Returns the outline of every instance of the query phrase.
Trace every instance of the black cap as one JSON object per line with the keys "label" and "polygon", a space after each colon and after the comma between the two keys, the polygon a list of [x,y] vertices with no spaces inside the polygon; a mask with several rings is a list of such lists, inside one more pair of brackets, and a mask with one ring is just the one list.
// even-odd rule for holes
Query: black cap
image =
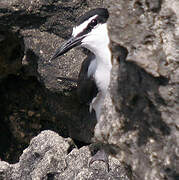
{"label": "black cap", "polygon": [[86,21],[87,20],[91,17],[95,15],[97,15],[96,19],[98,22],[99,23],[105,23],[107,20],[109,16],[108,10],[104,8],[98,8],[91,10],[84,14],[85,15],[80,16],[76,24],[79,25]]}

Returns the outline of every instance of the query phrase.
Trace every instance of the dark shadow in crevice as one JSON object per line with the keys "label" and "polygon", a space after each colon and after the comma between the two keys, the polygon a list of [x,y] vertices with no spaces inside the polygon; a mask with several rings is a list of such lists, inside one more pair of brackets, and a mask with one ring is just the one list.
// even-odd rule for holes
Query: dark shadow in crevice
{"label": "dark shadow in crevice", "polygon": [[159,87],[168,85],[168,78],[162,77],[156,78],[149,74],[143,69],[136,65],[134,62],[126,61],[124,55],[124,58],[119,58],[119,62],[120,64],[119,68],[118,81],[118,86],[111,89],[111,91],[114,96],[113,100],[116,105],[116,109],[119,113],[125,117],[123,132],[133,131],[138,130],[138,145],[141,146],[147,143],[150,137],[156,140],[160,140],[158,138],[169,135],[171,130],[167,124],[162,120],[160,109],[159,111],[160,106],[165,106],[166,104],[165,100],[161,96],[159,92]]}
{"label": "dark shadow in crevice", "polygon": [[171,169],[169,166],[168,168],[164,168],[164,170],[166,173],[168,177],[166,178],[169,179],[178,180],[179,179],[179,175],[178,171],[177,173],[175,169]]}
{"label": "dark shadow in crevice", "polygon": [[[0,158],[11,163],[17,162],[24,149],[28,146],[31,139],[43,130],[52,130],[64,137],[71,137],[74,139],[79,140],[83,139],[86,140],[85,145],[91,140],[96,122],[95,113],[89,114],[89,106],[84,102],[79,102],[77,95],[76,89],[72,88],[67,92],[59,93],[55,93],[48,90],[43,83],[44,79],[38,73],[39,61],[44,61],[30,49],[26,49],[23,61],[29,61],[27,62],[22,62],[23,66],[16,75],[10,75],[0,82],[0,102],[1,122],[0,129],[5,133],[0,135],[0,139],[4,139],[1,144],[2,151],[0,153]],[[25,30],[37,29],[41,31],[52,33],[63,38],[68,38],[71,32],[67,30],[71,28],[73,23],[74,23],[77,11],[87,5],[87,0],[81,0],[70,6],[57,5],[60,1],[51,1],[51,3],[44,3],[40,8],[36,7],[30,11],[22,8],[20,4],[16,4],[16,10],[14,11],[7,7],[1,7],[0,25],[5,25],[10,29],[14,28],[22,32]],[[16,51],[19,48],[16,48],[12,59],[18,55]],[[77,146],[83,146],[83,143],[78,143],[81,141],[77,142]],[[0,41],[4,41],[4,36],[0,36]],[[46,68],[51,65],[45,64]]]}
{"label": "dark shadow in crevice", "polygon": [[[27,48],[26,53],[27,59],[31,61],[25,66],[23,66],[18,75],[10,75],[1,81],[0,92],[0,105],[1,119],[0,129],[5,133],[0,135],[0,139],[2,139],[1,144],[0,158],[10,163],[14,163],[18,161],[20,156],[25,148],[29,145],[30,140],[37,135],[43,130],[52,130],[58,133],[60,136],[73,138],[78,147],[89,144],[93,136],[96,119],[94,113],[90,114],[88,105],[79,102],[77,95],[76,89],[69,90],[68,95],[61,93],[55,93],[50,91],[44,86],[43,81],[37,73],[37,64],[39,57],[31,50]],[[82,143],[83,139],[85,143]]]}
{"label": "dark shadow in crevice", "polygon": [[81,147],[89,145],[91,143],[85,143],[81,141],[75,140],[76,139],[73,140],[75,144],[78,148],[82,148]]}

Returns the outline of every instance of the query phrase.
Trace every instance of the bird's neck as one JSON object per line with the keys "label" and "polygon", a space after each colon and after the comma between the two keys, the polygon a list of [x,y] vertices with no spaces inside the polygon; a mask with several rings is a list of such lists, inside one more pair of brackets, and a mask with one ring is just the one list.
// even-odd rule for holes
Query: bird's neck
{"label": "bird's neck", "polygon": [[110,41],[107,29],[106,27],[106,32],[102,31],[104,32],[101,34],[105,35],[99,39],[101,39],[101,42],[95,43],[95,45],[96,47],[92,49],[94,51],[92,51],[95,55],[95,60],[96,65],[94,74],[94,78],[99,91],[101,92],[103,96],[105,96],[110,82],[110,75],[112,66],[111,57],[112,59],[112,54],[109,47],[110,43]]}
{"label": "bird's neck", "polygon": [[95,41],[97,42],[95,42],[90,50],[95,54],[97,62],[97,66],[100,65],[110,66],[110,67],[112,66],[111,61],[111,59],[112,55],[109,47],[110,43],[109,35],[108,33],[107,24],[103,24],[105,25],[101,25],[101,30],[98,31],[101,31],[100,36],[100,38]]}
{"label": "bird's neck", "polygon": [[99,45],[101,46],[97,48],[99,49],[95,52],[94,53],[96,57],[97,62],[96,60],[97,66],[98,66],[102,65],[111,67],[112,66],[111,61],[111,56],[112,58],[111,52],[107,43],[106,45],[102,44],[104,45]]}

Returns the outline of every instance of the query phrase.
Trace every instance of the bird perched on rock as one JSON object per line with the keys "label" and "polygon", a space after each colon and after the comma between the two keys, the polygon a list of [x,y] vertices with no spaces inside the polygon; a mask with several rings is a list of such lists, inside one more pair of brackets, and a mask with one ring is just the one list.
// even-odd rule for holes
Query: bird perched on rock
{"label": "bird perched on rock", "polygon": [[[114,62],[116,58],[122,54],[120,50],[121,46],[117,45],[113,46],[110,40],[108,32],[107,23],[109,16],[108,10],[104,8],[98,8],[89,11],[79,18],[76,25],[73,29],[72,36],[59,48],[57,50],[53,56],[50,61],[62,55],[67,52],[71,49],[77,46],[81,46],[88,49],[92,54],[87,58],[87,63],[86,76],[84,77],[85,73],[82,73],[83,77],[80,79],[84,80],[93,79],[97,87],[98,91],[97,95],[93,99],[90,105],[90,112],[93,108],[96,114],[97,121],[99,121],[102,107],[103,107],[104,99],[107,93],[110,81],[110,75],[112,67],[112,63]],[[91,162],[93,162],[96,160],[101,160],[106,162],[107,160],[106,156],[103,150],[101,150],[102,158],[98,153],[96,157],[93,158]],[[86,85],[88,84],[82,83]]]}
{"label": "bird perched on rock", "polygon": [[108,33],[107,25],[107,21],[109,16],[108,10],[104,8],[97,8],[89,11],[78,19],[77,23],[73,30],[71,38],[68,40],[59,48],[57,50],[51,59],[52,60],[62,55],[71,49],[77,46],[81,46],[86,48],[94,54],[90,58],[90,63],[88,66],[87,74],[87,78],[93,78],[98,89],[98,93],[96,97],[92,101],[90,105],[90,110],[94,109],[96,114],[97,120],[99,120],[104,99],[107,92],[110,80],[110,73],[112,66],[112,54],[110,48],[110,41]]}

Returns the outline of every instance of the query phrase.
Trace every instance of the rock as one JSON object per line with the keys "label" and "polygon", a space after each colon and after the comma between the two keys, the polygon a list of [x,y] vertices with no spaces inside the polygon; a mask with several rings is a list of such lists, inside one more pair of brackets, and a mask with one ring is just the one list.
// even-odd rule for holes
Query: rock
{"label": "rock", "polygon": [[45,87],[40,84],[36,78],[30,77],[25,78],[20,76],[10,76],[6,79],[2,80],[0,90],[0,97],[1,123],[0,128],[2,133],[0,137],[2,145],[0,148],[0,158],[5,159],[12,163],[16,163],[22,151],[29,143],[31,139],[35,136],[42,130],[47,129],[51,129],[55,131],[60,133],[62,136],[66,137],[70,136],[79,141],[87,143],[90,143],[93,136],[95,124],[96,124],[95,115],[94,113],[90,114],[88,110],[88,106],[79,103],[78,99],[75,92],[71,92],[71,95],[55,94],[47,90]]}
{"label": "rock", "polygon": [[[113,70],[110,94],[106,97],[104,109],[100,122],[96,125],[95,132],[95,136],[97,140],[103,143],[112,144],[119,148],[116,152],[116,156],[122,161],[126,162],[130,165],[139,179],[147,178],[145,179],[162,179],[165,177],[173,179],[177,179],[178,175],[178,167],[179,163],[178,158],[178,151],[179,145],[177,140],[179,135],[176,128],[178,125],[178,115],[177,104],[174,104],[172,109],[173,115],[170,114],[170,104],[168,107],[164,99],[160,96],[159,91],[160,86],[158,80],[155,79],[142,70],[135,68],[134,64],[126,63],[125,65],[121,64],[118,70],[116,66]],[[118,86],[115,85],[114,81],[118,81]],[[145,83],[150,81],[150,85]],[[165,89],[168,87],[163,85]]]}
{"label": "rock", "polygon": [[[179,58],[178,49],[178,35],[179,37],[178,28],[178,13],[176,9],[178,6],[178,1],[174,0],[172,1],[149,1],[143,1],[145,0],[137,1],[131,1],[129,0],[117,2],[115,0],[109,1],[104,0],[104,5],[109,9],[110,15],[109,27],[110,31],[111,39],[116,42],[124,46],[128,49],[129,53],[127,59],[135,62],[155,77],[160,76],[170,77],[172,71],[178,67],[177,62]],[[148,11],[149,5],[151,9],[153,7],[158,8],[158,12]]]}
{"label": "rock", "polygon": [[[163,84],[163,79],[156,79],[134,64],[130,62],[121,62],[119,67],[117,64],[113,69],[112,78],[110,89],[110,94],[106,97],[104,109],[100,122],[96,125],[95,132],[95,136],[98,141],[109,144],[113,144],[119,148],[116,152],[116,155],[120,160],[129,163],[139,179],[161,179],[164,177],[171,178],[178,178],[178,168],[179,162],[177,158],[178,156],[178,142],[176,137],[178,137],[178,132],[176,128],[177,124],[178,112],[175,108],[178,104],[174,104],[172,118],[170,112],[170,105],[168,106],[165,100],[160,96],[159,87],[162,86],[166,88],[170,88],[167,84]],[[170,168],[170,174],[166,169]]]}
{"label": "rock", "polygon": [[10,179],[14,180],[19,179],[32,179],[34,180],[49,179],[51,178],[55,180],[59,179],[63,180],[72,179],[111,179],[109,178],[126,180],[130,179],[128,174],[127,168],[116,159],[111,157],[109,162],[111,168],[109,173],[106,173],[106,168],[104,163],[99,162],[95,162],[92,167],[88,167],[88,161],[90,157],[90,152],[88,147],[83,147],[78,150],[73,142],[70,138],[62,138],[56,133],[52,131],[42,131],[38,136],[33,138],[30,143],[29,147],[24,150],[20,158],[18,163],[14,164],[9,164],[3,161],[0,161],[0,179],[6,180]]}
{"label": "rock", "polygon": [[[91,143],[94,127],[95,127],[95,134],[94,140],[104,144],[115,151],[114,155],[117,160],[115,164],[114,159],[110,161],[111,171],[107,174],[102,164],[94,163],[91,169],[87,167],[87,162],[90,157],[88,147],[73,148],[64,139],[53,133],[42,138],[38,147],[34,140],[21,156],[19,162],[13,165],[0,160],[0,178],[9,178],[11,173],[16,180],[24,173],[28,176],[32,176],[61,179],[74,178],[74,172],[77,179],[93,178],[110,179],[118,179],[122,176],[127,179],[178,179],[179,173],[178,151],[179,105],[179,78],[178,63],[179,15],[178,10],[179,4],[177,0],[153,1],[144,0],[98,1],[90,0],[70,1],[49,1],[9,0],[0,3],[1,8],[0,15],[0,24],[8,28],[7,35],[11,37],[7,42],[11,55],[13,52],[13,48],[20,43],[24,44],[17,49],[18,57],[12,67],[7,57],[3,58],[0,71],[5,64],[6,70],[1,74],[0,99],[1,127],[2,133],[1,137],[0,158],[12,163],[16,162],[22,151],[26,147],[31,139],[44,129],[51,129],[66,137],[70,136],[82,146],[86,143]],[[102,115],[99,123],[95,126],[95,120],[94,114],[89,114],[88,107],[84,104],[80,104],[76,91],[77,83],[60,79],[58,77],[70,78],[74,79],[78,77],[82,62],[86,55],[85,51],[78,49],[73,50],[51,63],[48,61],[58,46],[68,38],[77,16],[94,7],[101,7],[102,4],[109,9],[110,14],[109,27],[111,39],[127,48],[129,53],[126,61],[120,61],[113,66],[109,93],[106,97]],[[62,147],[56,138],[65,146],[61,160],[59,147]],[[0,33],[0,44],[6,40],[6,33]],[[41,147],[47,147],[34,156],[33,148],[41,151]],[[70,166],[64,163],[65,158]],[[99,171],[93,171],[97,166]],[[58,160],[52,161],[55,156]],[[6,52],[8,48],[3,46]],[[54,140],[54,144],[49,143]],[[27,163],[30,168],[26,167]]]}
{"label": "rock", "polygon": [[[178,34],[178,12],[176,11],[177,1],[172,1],[172,6],[170,1],[162,1],[163,3],[157,12],[148,11],[146,4],[141,1],[140,8],[134,2],[128,1],[122,1],[119,4],[115,1],[105,1],[106,6],[108,7],[111,13],[111,33],[113,40],[119,42],[129,50],[127,60],[121,60],[113,66],[111,77],[111,81],[109,93],[106,97],[103,112],[100,121],[95,128],[95,135],[96,141],[112,145],[117,148],[116,153],[117,158],[131,166],[132,172],[136,174],[137,179],[159,180],[160,179],[178,179],[179,175],[179,163],[178,158],[179,144],[178,140],[179,136],[178,130],[179,110],[178,112],[179,104],[179,84],[175,82],[179,77],[177,74],[178,68],[177,62],[178,60],[178,48],[177,44]],[[145,42],[149,29],[151,34],[147,39],[147,43]],[[151,0],[150,8],[153,6]]]}
{"label": "rock", "polygon": [[0,14],[0,23],[7,24],[12,27],[15,27],[19,29],[19,33],[23,36],[25,47],[25,55],[23,59],[24,70],[26,73],[26,75],[33,76],[37,76],[40,82],[44,84],[46,88],[53,92],[63,92],[76,87],[76,83],[67,83],[63,81],[62,82],[58,80],[58,77],[66,77],[77,78],[82,62],[85,57],[81,50],[76,49],[71,51],[62,57],[55,60],[51,63],[48,62],[50,58],[58,47],[71,35],[72,28],[75,22],[75,18],[81,15],[84,11],[97,6],[101,6],[102,0],[94,1],[86,1],[82,0],[78,1],[77,0],[64,2],[65,1],[49,1],[39,0],[38,3],[33,0],[26,0],[22,2],[21,0],[15,1],[8,1],[1,3],[3,11]]}
{"label": "rock", "polygon": [[146,3],[149,9],[154,12],[158,12],[161,8],[162,0],[150,0],[152,1],[146,0]]}
{"label": "rock", "polygon": [[[48,129],[52,129],[58,132],[65,137],[70,136],[77,140],[87,143],[91,142],[96,122],[94,114],[89,114],[88,106],[79,102],[76,91],[77,83],[60,79],[57,77],[64,77],[77,79],[81,63],[86,56],[79,48],[71,51],[62,57],[62,59],[57,59],[50,63],[49,60],[58,46],[68,38],[75,22],[75,17],[79,16],[84,10],[101,5],[102,0],[96,1],[46,1],[42,0],[38,1],[29,0],[21,1],[20,0],[14,1],[6,1],[0,2],[1,11],[0,12],[0,25],[2,23],[0,35],[0,44],[3,42],[0,54],[1,61],[0,66],[0,75],[1,81],[0,92],[1,94],[0,99],[1,125],[0,129],[5,133],[0,137],[2,144],[0,151],[0,158],[7,160],[12,163],[16,162],[22,151],[28,144],[31,138],[37,135],[41,130]],[[8,59],[12,55],[13,59]],[[9,52],[4,55],[5,51]],[[14,139],[15,143],[10,140]]]}

